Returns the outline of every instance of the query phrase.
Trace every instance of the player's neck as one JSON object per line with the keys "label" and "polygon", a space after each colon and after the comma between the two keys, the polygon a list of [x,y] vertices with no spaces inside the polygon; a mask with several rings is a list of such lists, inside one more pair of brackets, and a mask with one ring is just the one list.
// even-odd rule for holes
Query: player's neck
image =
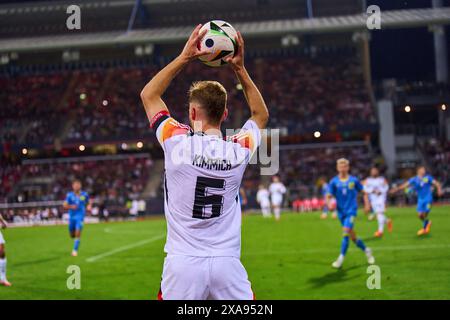
{"label": "player's neck", "polygon": [[194,123],[194,129],[193,127],[194,132],[201,132],[207,135],[213,135],[217,136],[222,137],[222,134],[220,129],[220,125],[211,125],[205,122],[202,121]]}
{"label": "player's neck", "polygon": [[342,180],[347,180],[349,176],[349,173],[341,174],[340,172],[339,177],[339,179]]}

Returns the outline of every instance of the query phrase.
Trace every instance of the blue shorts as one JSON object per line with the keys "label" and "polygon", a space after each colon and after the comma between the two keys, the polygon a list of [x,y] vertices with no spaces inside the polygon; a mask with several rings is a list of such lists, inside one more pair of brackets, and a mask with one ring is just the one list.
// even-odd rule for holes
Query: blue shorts
{"label": "blue shorts", "polygon": [[339,219],[343,228],[347,228],[351,230],[353,229],[355,216],[353,215],[338,215]]}
{"label": "blue shorts", "polygon": [[84,218],[70,218],[69,221],[69,231],[72,232],[77,231],[81,231],[83,227],[83,222]]}
{"label": "blue shorts", "polygon": [[420,213],[429,213],[431,209],[432,201],[426,200],[419,200],[417,206],[417,212]]}

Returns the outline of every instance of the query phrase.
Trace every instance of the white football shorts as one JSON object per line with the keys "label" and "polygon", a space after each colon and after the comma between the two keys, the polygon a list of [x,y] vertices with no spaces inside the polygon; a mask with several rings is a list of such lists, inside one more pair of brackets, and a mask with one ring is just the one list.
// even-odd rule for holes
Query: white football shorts
{"label": "white football shorts", "polygon": [[373,212],[377,214],[386,212],[385,211],[385,205],[384,201],[375,201],[371,203],[371,205]]}
{"label": "white football shorts", "polygon": [[267,198],[267,200],[264,200],[260,202],[260,207],[263,208],[270,208],[270,202]]}
{"label": "white football shorts", "polygon": [[281,195],[273,195],[271,198],[272,205],[278,207],[280,207],[282,204],[282,199],[283,199]]}
{"label": "white football shorts", "polygon": [[199,257],[168,254],[165,258],[161,283],[161,289],[157,299],[164,300],[254,300],[254,296],[247,273],[240,260],[235,257]]}
{"label": "white football shorts", "polygon": [[1,231],[0,232],[0,244],[5,244],[5,241]]}

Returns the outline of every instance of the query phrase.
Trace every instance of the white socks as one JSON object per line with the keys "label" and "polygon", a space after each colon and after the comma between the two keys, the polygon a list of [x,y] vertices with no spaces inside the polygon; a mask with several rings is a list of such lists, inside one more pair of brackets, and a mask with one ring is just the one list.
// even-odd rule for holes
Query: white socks
{"label": "white socks", "polygon": [[276,220],[279,220],[280,218],[281,213],[281,209],[279,208],[274,208],[274,215]]}
{"label": "white socks", "polygon": [[385,213],[377,213],[378,227],[378,231],[382,233],[384,232],[384,227],[386,223],[386,218],[384,214]]}
{"label": "white socks", "polygon": [[262,213],[263,217],[270,217],[271,215],[270,208],[265,207],[265,208],[260,209],[262,210]]}
{"label": "white socks", "polygon": [[6,267],[7,259],[5,258],[0,258],[0,281],[5,281],[6,279]]}

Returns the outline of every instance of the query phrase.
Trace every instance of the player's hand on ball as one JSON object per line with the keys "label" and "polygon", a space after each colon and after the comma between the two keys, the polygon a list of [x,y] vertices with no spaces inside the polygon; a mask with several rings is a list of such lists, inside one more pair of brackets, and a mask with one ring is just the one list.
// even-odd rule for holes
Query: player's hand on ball
{"label": "player's hand on ball", "polygon": [[237,43],[237,51],[234,57],[225,59],[226,62],[236,71],[243,68],[244,66],[244,41],[242,36],[240,32],[238,30],[236,39],[235,40]]}
{"label": "player's hand on ball", "polygon": [[200,23],[193,31],[190,36],[180,56],[188,61],[190,61],[201,56],[211,53],[207,50],[200,50],[200,42],[207,32],[207,30],[203,30],[201,33],[200,30],[202,26]]}

